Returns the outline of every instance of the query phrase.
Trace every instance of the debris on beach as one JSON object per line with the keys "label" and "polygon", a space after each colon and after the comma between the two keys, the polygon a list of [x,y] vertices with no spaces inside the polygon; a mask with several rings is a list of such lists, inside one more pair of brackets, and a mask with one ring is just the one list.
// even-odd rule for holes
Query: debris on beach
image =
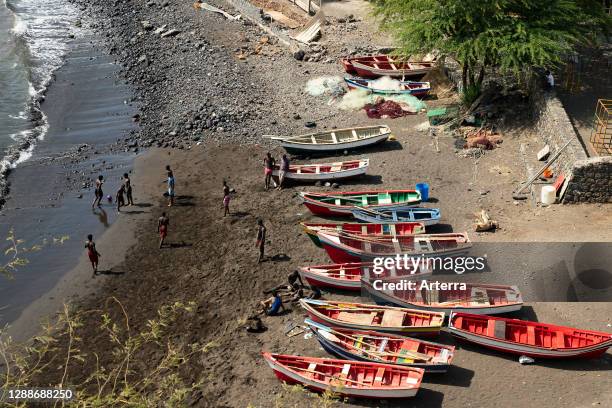
{"label": "debris on beach", "polygon": [[384,119],[390,118],[392,119],[418,113],[409,104],[401,104],[391,100],[384,100],[384,98],[379,98],[375,103],[364,106],[366,113],[369,118]]}
{"label": "debris on beach", "polygon": [[488,214],[484,209],[474,215],[477,217],[475,227],[475,232],[482,232],[493,231],[497,229],[499,225],[497,221],[492,220]]}
{"label": "debris on beach", "polygon": [[206,3],[202,2],[201,3],[197,2],[193,4],[194,8],[199,9],[201,9],[216,13],[222,15],[227,19],[233,21],[237,20],[241,18],[240,14],[233,16],[230,14],[216,7]]}
{"label": "debris on beach", "polygon": [[503,142],[502,136],[498,133],[490,129],[479,128],[481,129],[467,131],[466,136],[466,142],[465,148],[474,148],[479,147],[486,150],[492,150],[496,148],[500,144]]}
{"label": "debris on beach", "polygon": [[342,86],[343,82],[342,77],[332,76],[324,76],[315,78],[308,81],[306,85],[305,90],[309,95],[314,96],[329,95],[333,97],[340,97],[346,93],[346,89]]}
{"label": "debris on beach", "polygon": [[534,359],[527,356],[521,355],[518,360],[520,364],[530,364],[535,362],[535,360]]}
{"label": "debris on beach", "polygon": [[378,104],[387,101],[392,101],[400,105],[405,111],[416,113],[426,108],[426,104],[417,98],[411,95],[387,95],[383,97],[379,95],[375,95],[365,90],[358,89],[360,90],[354,90],[345,94],[340,102],[338,102],[337,107],[342,110],[359,110],[366,107],[367,105]]}

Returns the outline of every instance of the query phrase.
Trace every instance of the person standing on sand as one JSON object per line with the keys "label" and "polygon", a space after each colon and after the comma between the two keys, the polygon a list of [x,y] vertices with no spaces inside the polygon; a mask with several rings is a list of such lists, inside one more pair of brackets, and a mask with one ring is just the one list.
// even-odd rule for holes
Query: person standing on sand
{"label": "person standing on sand", "polygon": [[161,249],[164,243],[164,241],[167,236],[169,224],[169,218],[167,217],[165,212],[164,211],[159,219],[158,218],[158,223],[157,230],[160,236],[160,240],[159,247]]}
{"label": "person standing on sand", "polygon": [[97,180],[95,182],[95,198],[92,204],[92,208],[95,208],[95,206],[101,207],[101,200],[103,199],[104,195],[102,188],[103,184],[104,184],[104,180],[102,175],[99,175]]}
{"label": "person standing on sand", "polygon": [[168,207],[171,207],[174,203],[175,190],[174,192],[175,185],[175,179],[173,175],[173,173],[169,165],[166,166],[167,176],[167,181],[166,179],[168,189],[167,194],[168,192]]}
{"label": "person standing on sand", "polygon": [[98,272],[97,271],[99,259],[101,255],[97,250],[95,244],[93,240],[93,236],[94,235],[90,234],[87,236],[87,240],[85,244],[85,248],[87,249],[89,259],[92,265],[93,271],[92,278],[96,276]]}
{"label": "person standing on sand", "polygon": [[258,219],[257,223],[258,225],[258,229],[256,245],[259,249],[259,254],[257,262],[259,263],[263,261],[264,257],[265,244],[266,236],[266,227],[265,227],[262,219]]}
{"label": "person standing on sand", "polygon": [[286,154],[283,154],[281,160],[280,168],[279,173],[279,184],[277,188],[278,190],[282,190],[284,180],[286,175],[289,171],[290,165],[289,159],[287,158]]}
{"label": "person standing on sand", "polygon": [[125,188],[123,184],[122,184],[116,194],[116,197],[117,211],[120,212],[120,208],[124,206],[125,206],[125,202],[124,197]]}
{"label": "person standing on sand", "polygon": [[230,214],[230,211],[229,206],[231,198],[230,193],[230,189],[225,180],[223,182],[223,199],[224,213],[224,217]]}
{"label": "person standing on sand", "polygon": [[126,195],[127,201],[127,205],[130,206],[134,205],[133,201],[131,181],[128,175],[128,173],[124,173],[123,178],[123,184]]}
{"label": "person standing on sand", "polygon": [[264,163],[265,169],[264,167],[265,181],[265,190],[268,190],[270,187],[270,182],[272,179],[272,175],[275,164],[275,160],[272,156],[270,152],[269,151],[264,159]]}

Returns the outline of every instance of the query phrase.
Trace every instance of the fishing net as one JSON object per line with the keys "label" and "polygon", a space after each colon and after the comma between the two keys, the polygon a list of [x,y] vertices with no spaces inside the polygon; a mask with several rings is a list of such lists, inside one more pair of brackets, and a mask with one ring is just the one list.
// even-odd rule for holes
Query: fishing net
{"label": "fishing net", "polygon": [[329,95],[335,97],[339,97],[345,94],[347,92],[343,86],[343,79],[339,77],[326,76],[322,76],[308,81],[305,88],[306,91],[309,95],[314,96]]}

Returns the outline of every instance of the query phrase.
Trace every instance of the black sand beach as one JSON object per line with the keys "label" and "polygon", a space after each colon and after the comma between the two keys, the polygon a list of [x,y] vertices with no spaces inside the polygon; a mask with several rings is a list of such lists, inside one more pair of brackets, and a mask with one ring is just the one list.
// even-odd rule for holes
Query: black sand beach
{"label": "black sand beach", "polygon": [[[13,227],[17,238],[25,241],[24,246],[40,245],[44,239],[50,241],[41,250],[24,254],[30,263],[15,272],[13,280],[0,279],[0,326],[14,321],[29,304],[53,288],[69,270],[75,266],[83,250],[84,237],[90,232],[99,237],[117,218],[116,208],[106,202],[100,210],[92,211],[93,190],[90,186],[92,180],[99,174],[106,176],[105,195],[115,193],[122,173],[130,171],[135,152],[126,152],[115,143],[134,127],[132,120],[134,109],[128,102],[131,96],[127,87],[116,78],[118,68],[104,52],[95,37],[76,39],[65,65],[57,71],[42,107],[49,120],[49,130],[44,140],[39,142],[31,159],[17,167],[10,175],[11,193],[0,218],[0,233],[3,239]],[[53,238],[69,237],[63,244],[53,244]]]}

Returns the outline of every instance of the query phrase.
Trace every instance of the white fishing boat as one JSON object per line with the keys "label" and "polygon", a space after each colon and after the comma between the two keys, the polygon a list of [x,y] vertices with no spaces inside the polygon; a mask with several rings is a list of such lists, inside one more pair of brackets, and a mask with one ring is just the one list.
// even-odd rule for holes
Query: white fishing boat
{"label": "white fishing boat", "polygon": [[[359,176],[366,174],[369,164],[369,159],[362,159],[349,161],[330,163],[323,163],[290,165],[289,169],[284,178],[300,181],[323,181],[344,179]],[[279,167],[277,164],[273,170],[273,176],[278,177],[279,173]]]}
{"label": "white fishing boat", "polygon": [[290,153],[294,153],[298,154],[307,152],[318,153],[331,152],[341,150],[351,150],[367,146],[386,141],[391,134],[390,128],[385,125],[372,126],[338,129],[322,132],[313,133],[297,136],[263,136],[280,142],[281,146]]}

